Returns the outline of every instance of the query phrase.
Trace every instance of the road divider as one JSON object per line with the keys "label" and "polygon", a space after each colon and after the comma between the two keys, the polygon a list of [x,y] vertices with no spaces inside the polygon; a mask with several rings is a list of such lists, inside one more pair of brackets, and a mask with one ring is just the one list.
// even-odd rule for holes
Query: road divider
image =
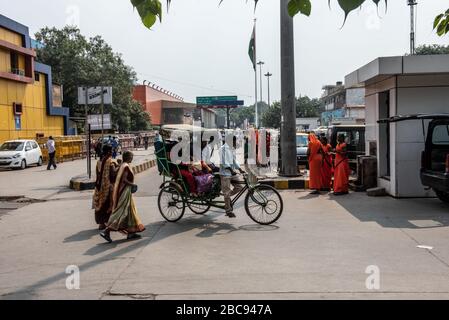
{"label": "road divider", "polygon": [[[95,179],[93,178],[89,179],[86,175],[82,175],[71,178],[70,183],[70,188],[76,191],[95,190]],[[132,166],[133,173],[138,174],[146,171],[156,166],[157,164],[156,159],[149,160],[145,160],[138,164]]]}

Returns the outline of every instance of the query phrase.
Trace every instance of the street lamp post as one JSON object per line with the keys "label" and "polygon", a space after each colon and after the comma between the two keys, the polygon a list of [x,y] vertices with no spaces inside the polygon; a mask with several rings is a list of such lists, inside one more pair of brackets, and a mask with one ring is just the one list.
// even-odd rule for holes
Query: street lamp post
{"label": "street lamp post", "polygon": [[271,106],[270,97],[270,78],[273,74],[269,72],[268,72],[264,75],[267,77],[268,87],[268,104],[269,108]]}
{"label": "street lamp post", "polygon": [[293,19],[288,12],[288,4],[290,0],[280,0],[280,16],[281,26],[280,30],[281,46],[281,162],[280,175],[285,176],[298,176],[296,152],[296,132],[295,123],[296,119],[295,102],[295,85],[294,62],[294,36]]}

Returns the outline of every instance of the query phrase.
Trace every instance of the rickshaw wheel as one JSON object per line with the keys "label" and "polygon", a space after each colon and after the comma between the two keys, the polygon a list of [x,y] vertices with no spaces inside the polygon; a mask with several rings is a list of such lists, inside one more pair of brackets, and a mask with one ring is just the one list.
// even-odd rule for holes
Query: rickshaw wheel
{"label": "rickshaw wheel", "polygon": [[250,218],[255,222],[262,225],[269,225],[275,223],[279,219],[282,214],[283,210],[283,202],[282,198],[276,189],[270,186],[266,185],[260,185],[255,187],[247,193],[245,200],[245,209]]}
{"label": "rickshaw wheel", "polygon": [[158,199],[158,204],[159,210],[162,216],[169,222],[176,222],[180,220],[183,216],[185,212],[186,205],[182,196],[178,189],[172,186],[169,186],[162,188],[159,194]]}
{"label": "rickshaw wheel", "polygon": [[201,203],[195,202],[197,203],[194,203],[188,202],[187,205],[190,210],[194,213],[198,215],[202,215],[206,213],[210,210],[211,205],[209,204],[206,203],[208,202],[201,201]]}

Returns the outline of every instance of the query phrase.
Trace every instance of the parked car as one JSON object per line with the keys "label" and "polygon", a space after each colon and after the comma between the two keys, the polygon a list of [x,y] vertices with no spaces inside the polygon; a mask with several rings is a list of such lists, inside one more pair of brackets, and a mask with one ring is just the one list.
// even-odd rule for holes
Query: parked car
{"label": "parked car", "polygon": [[423,127],[425,129],[424,120],[431,120],[427,128],[427,132],[423,131],[425,144],[425,148],[421,155],[421,162],[420,177],[423,185],[434,190],[438,198],[444,202],[449,203],[449,114],[414,114],[416,115],[396,116],[391,118],[378,120],[379,123],[391,123],[409,120],[419,120],[423,121]]}
{"label": "parked car", "polygon": [[361,155],[365,155],[365,125],[336,125],[328,127],[328,131],[327,136],[332,147],[332,148],[336,148],[337,144],[337,139],[340,134],[344,134],[346,139],[347,148],[349,161],[350,166],[352,170],[357,170],[357,157]]}
{"label": "parked car", "polygon": [[39,146],[36,141],[32,140],[11,140],[3,143],[0,147],[0,168],[16,168],[25,169],[27,166],[35,164],[38,166],[41,166],[43,162],[42,156],[42,152]]}
{"label": "parked car", "polygon": [[308,147],[308,135],[304,133],[297,133],[296,136],[296,147],[297,161],[297,165],[308,165],[307,151]]}

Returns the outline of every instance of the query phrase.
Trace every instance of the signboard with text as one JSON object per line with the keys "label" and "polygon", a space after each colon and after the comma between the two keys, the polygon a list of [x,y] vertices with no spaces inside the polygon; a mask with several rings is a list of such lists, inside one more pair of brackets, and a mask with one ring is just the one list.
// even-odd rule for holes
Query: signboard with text
{"label": "signboard with text", "polygon": [[[87,91],[88,105],[100,105],[102,101],[101,94],[101,87],[89,87]],[[109,105],[113,104],[112,103],[112,87],[103,87],[103,100],[104,104]],[[78,90],[78,105],[82,105],[86,104],[86,89],[83,87],[79,87]]]}
{"label": "signboard with text", "polygon": [[102,123],[103,121],[103,128],[104,130],[108,130],[112,129],[111,115],[109,114],[104,114],[103,116],[103,120],[102,120],[102,116],[103,115],[99,114],[97,115],[88,115],[88,122],[91,126],[91,131],[97,131],[102,130]]}
{"label": "signboard with text", "polygon": [[197,97],[196,102],[198,106],[206,106],[217,105],[213,103],[216,102],[226,101],[228,102],[231,101],[237,101],[239,97],[235,96],[209,96],[207,97]]}

